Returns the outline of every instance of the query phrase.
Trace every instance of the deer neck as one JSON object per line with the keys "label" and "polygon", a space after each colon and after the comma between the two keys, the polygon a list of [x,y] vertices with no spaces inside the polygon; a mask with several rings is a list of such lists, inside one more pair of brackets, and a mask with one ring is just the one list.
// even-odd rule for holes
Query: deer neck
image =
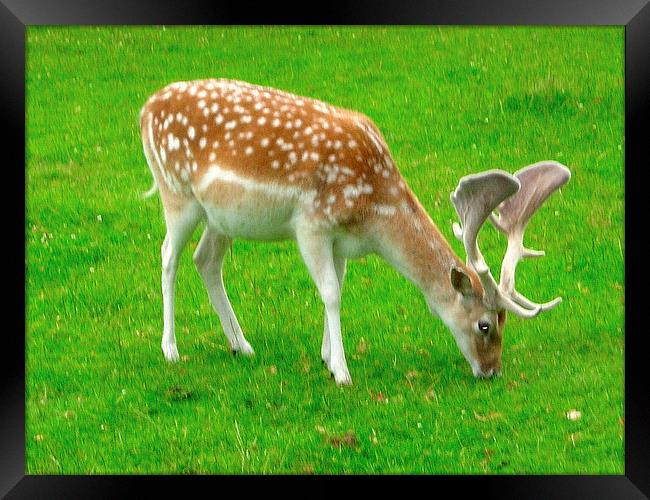
{"label": "deer neck", "polygon": [[401,207],[387,222],[383,227],[379,254],[386,260],[401,274],[417,286],[424,296],[430,309],[438,315],[455,301],[457,295],[451,284],[450,278],[451,268],[456,267],[466,270],[466,266],[455,253],[413,193],[409,192]]}

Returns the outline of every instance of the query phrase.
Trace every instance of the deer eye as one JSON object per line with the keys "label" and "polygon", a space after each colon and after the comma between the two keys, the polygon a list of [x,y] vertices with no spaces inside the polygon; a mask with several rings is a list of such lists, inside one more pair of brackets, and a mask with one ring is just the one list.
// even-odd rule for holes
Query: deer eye
{"label": "deer eye", "polygon": [[478,322],[478,327],[479,333],[486,334],[489,332],[490,328],[490,323],[486,321],[482,320]]}

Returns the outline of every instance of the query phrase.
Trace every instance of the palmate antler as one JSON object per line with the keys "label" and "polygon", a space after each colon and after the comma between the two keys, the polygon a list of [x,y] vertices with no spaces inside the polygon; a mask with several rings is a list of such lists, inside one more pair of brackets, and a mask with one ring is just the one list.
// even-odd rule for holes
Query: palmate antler
{"label": "palmate antler", "polygon": [[[516,267],[521,258],[543,256],[545,252],[526,249],[523,245],[523,237],[526,226],[532,216],[548,197],[557,189],[569,181],[571,174],[566,167],[556,162],[543,161],[521,169],[513,175],[501,170],[492,170],[463,177],[455,191],[451,194],[451,198],[461,221],[461,225],[454,223],[453,227],[455,236],[463,242],[467,255],[467,264],[475,270],[485,291],[485,301],[494,307],[500,307],[523,317],[532,317],[557,305],[561,301],[560,297],[540,305],[531,301],[514,289]],[[500,284],[497,285],[479,249],[477,239],[478,233],[488,217],[498,230],[504,233],[508,239],[508,247],[502,264]],[[494,209],[498,211],[498,217],[493,214]]]}

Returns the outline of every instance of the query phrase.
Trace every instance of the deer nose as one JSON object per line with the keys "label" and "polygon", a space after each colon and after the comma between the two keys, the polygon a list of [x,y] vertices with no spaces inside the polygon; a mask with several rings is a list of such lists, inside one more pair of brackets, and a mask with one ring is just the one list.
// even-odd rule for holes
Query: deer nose
{"label": "deer nose", "polygon": [[484,371],[479,369],[480,370],[475,371],[474,375],[478,378],[491,378],[494,376],[499,376],[501,375],[500,370],[494,368],[490,368]]}

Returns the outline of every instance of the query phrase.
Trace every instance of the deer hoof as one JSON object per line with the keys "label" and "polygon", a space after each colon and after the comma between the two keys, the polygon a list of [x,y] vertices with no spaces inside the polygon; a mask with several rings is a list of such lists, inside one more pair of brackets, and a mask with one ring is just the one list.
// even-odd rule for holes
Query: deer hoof
{"label": "deer hoof", "polygon": [[169,362],[177,362],[180,358],[177,348],[176,343],[163,343],[162,348],[165,359]]}

